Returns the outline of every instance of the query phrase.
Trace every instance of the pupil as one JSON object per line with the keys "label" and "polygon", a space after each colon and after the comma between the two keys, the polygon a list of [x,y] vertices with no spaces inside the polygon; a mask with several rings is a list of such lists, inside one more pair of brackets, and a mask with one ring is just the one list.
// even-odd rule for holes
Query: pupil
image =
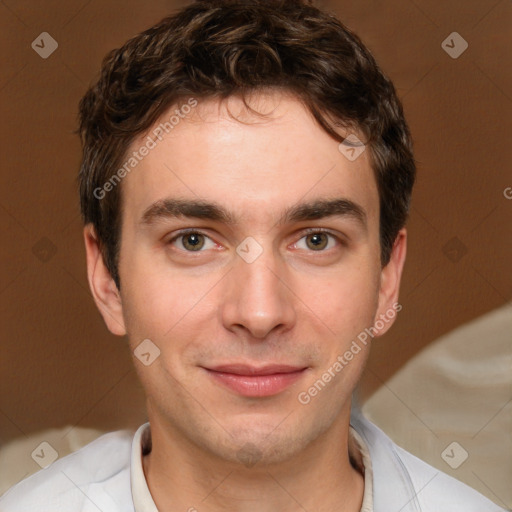
{"label": "pupil", "polygon": [[[196,234],[191,234],[190,236],[189,234],[188,240],[189,244],[194,246],[198,244],[199,242],[198,235]],[[192,242],[191,240],[192,238]],[[194,240],[195,238],[195,242]]]}
{"label": "pupil", "polygon": [[318,233],[310,235],[310,246],[314,247],[315,248],[322,248],[326,245],[323,239],[324,234],[322,233]]}

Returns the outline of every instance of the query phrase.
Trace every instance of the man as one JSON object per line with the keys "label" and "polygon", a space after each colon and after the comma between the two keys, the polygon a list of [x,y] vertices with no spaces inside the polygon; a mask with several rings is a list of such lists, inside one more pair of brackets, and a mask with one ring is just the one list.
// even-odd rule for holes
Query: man
{"label": "man", "polygon": [[388,331],[401,307],[397,298],[406,252],[406,220],[415,171],[409,131],[393,87],[358,38],[328,14],[300,1],[222,1],[196,2],[107,55],[99,80],[85,95],[80,105],[80,124],[84,153],[79,177],[89,284],[97,305],[111,333],[127,337],[146,396],[149,421],[132,436],[125,432],[108,434],[14,487],[0,502],[0,511],[199,511],[376,511],[488,512],[501,510],[481,495],[402,450],[352,407],[351,397],[365,365],[372,339]]}

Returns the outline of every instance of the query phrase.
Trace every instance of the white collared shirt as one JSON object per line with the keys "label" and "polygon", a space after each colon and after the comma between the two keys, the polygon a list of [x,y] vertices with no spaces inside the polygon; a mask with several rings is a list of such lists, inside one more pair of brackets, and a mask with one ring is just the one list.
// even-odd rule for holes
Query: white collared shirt
{"label": "white collared shirt", "polygon": [[[142,461],[142,454],[150,434],[148,423],[140,427],[135,434],[124,431],[113,432],[104,435],[77,451],[56,461],[47,468],[38,472],[14,486],[0,498],[0,512],[99,512],[158,512],[144,476]],[[470,487],[422,461],[397,445],[381,430],[353,408],[350,421],[349,454],[354,464],[364,471],[364,493],[361,512],[507,512]]]}

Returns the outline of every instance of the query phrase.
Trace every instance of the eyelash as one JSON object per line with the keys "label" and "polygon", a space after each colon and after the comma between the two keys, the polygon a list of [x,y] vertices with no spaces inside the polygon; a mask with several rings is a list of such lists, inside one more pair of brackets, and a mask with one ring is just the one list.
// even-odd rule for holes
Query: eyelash
{"label": "eyelash", "polygon": [[[340,246],[346,246],[346,242],[331,232],[327,230],[320,228],[308,228],[304,232],[303,236],[298,240],[300,240],[306,236],[314,234],[326,234],[330,236],[336,240]],[[193,228],[189,228],[180,231],[173,237],[166,242],[170,245],[174,242],[180,238],[185,236],[189,234],[199,234],[208,238],[211,240],[210,236],[200,230]],[[192,253],[196,252],[197,253],[204,252],[203,250],[197,251],[190,251],[179,249],[183,252]],[[329,250],[313,251],[310,252],[317,252],[321,253],[330,251]]]}

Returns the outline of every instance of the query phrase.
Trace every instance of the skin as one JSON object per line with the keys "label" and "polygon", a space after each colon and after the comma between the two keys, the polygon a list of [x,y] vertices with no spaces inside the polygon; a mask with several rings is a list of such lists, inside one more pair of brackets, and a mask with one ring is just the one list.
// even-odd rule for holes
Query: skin
{"label": "skin", "polygon": [[[398,233],[389,264],[381,268],[379,237],[379,196],[367,150],[352,162],[338,150],[338,146],[294,96],[273,90],[252,95],[250,106],[271,116],[266,120],[247,112],[239,98],[203,101],[150,151],[121,184],[124,204],[119,270],[122,289],[118,291],[103,262],[92,226],[84,227],[90,289],[111,333],[127,337],[132,351],[147,337],[160,349],[160,356],[148,367],[134,357],[134,363],[145,392],[154,448],[142,461],[152,498],[160,510],[237,511],[334,511],[359,512],[364,486],[363,476],[349,464],[348,431],[352,395],[365,365],[369,343],[305,406],[297,400],[298,394],[312,386],[361,333],[396,304],[406,251],[406,230]],[[270,362],[308,367],[300,379],[276,396],[246,398],[217,383],[201,366],[244,361],[259,366]],[[165,198],[212,200],[230,210],[237,220],[235,225],[195,218],[162,218],[146,226],[140,219],[150,205]],[[366,214],[366,227],[349,215],[278,225],[277,220],[285,209],[304,201],[342,197],[361,205]],[[264,252],[250,264],[236,253],[237,247],[248,236],[255,238]],[[207,237],[199,237],[200,252],[193,251],[183,237],[170,241],[182,228],[196,228]],[[311,243],[315,236],[304,232],[305,228],[322,228],[334,236],[320,235],[320,250]],[[394,323],[391,319],[377,335],[382,335]],[[146,134],[132,145],[139,148]],[[238,119],[229,117],[228,108]]]}

